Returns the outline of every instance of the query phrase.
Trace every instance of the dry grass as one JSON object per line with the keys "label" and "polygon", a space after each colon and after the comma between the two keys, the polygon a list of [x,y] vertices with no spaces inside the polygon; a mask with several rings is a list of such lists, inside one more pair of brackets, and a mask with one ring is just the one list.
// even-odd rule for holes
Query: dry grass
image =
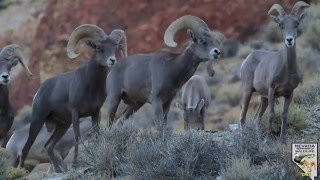
{"label": "dry grass", "polygon": [[231,106],[232,107],[238,106],[240,102],[241,98],[241,93],[240,82],[236,83],[230,84],[225,84],[221,85],[221,86],[216,93],[216,100],[221,103],[225,103]]}
{"label": "dry grass", "polygon": [[101,127],[99,135],[94,136],[89,141],[88,145],[85,145],[84,152],[82,152],[82,158],[86,163],[85,165],[91,167],[91,173],[97,176],[106,178],[130,176],[139,179],[178,178],[212,178],[218,175],[220,165],[218,159],[219,149],[215,144],[209,134],[193,131],[178,135],[170,134],[162,134],[158,132],[154,132],[145,130],[141,130],[133,126],[128,126],[124,127],[115,127],[110,130],[105,127]]}

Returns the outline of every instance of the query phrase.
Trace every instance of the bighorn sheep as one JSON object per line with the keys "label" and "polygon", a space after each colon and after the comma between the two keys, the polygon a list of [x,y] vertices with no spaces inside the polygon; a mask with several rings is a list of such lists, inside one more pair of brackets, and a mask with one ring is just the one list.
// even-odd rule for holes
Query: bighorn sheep
{"label": "bighorn sheep", "polygon": [[185,130],[194,129],[200,130],[204,130],[205,126],[204,125],[204,119],[206,112],[207,109],[211,100],[211,94],[210,89],[208,85],[203,77],[198,75],[193,75],[187,82],[183,87],[182,90],[182,95],[180,100],[181,101],[177,103],[178,108],[180,108],[183,112],[184,110],[184,122],[185,120],[184,128]]}
{"label": "bighorn sheep", "polygon": [[13,44],[6,46],[1,50],[0,55],[0,139],[3,141],[1,146],[4,148],[10,136],[9,137],[8,133],[13,123],[14,118],[13,109],[9,99],[9,93],[8,86],[7,86],[10,81],[10,72],[12,67],[16,66],[19,61],[20,63],[27,73],[28,77],[32,77],[32,74],[28,68],[24,63],[23,60],[24,60],[23,53],[19,45]]}
{"label": "bighorn sheep", "polygon": [[[10,154],[10,165],[15,167],[18,165],[19,157],[21,156],[22,150],[27,140],[30,127],[30,123],[21,129],[15,131],[8,142],[6,148]],[[45,143],[47,142],[52,133],[47,130],[45,126],[43,126],[40,131],[33,144],[28,154],[27,158],[36,160],[41,163],[45,163],[50,162],[48,155],[44,148]],[[74,132],[72,127],[70,127],[61,139],[57,143],[54,149],[58,156],[60,156],[63,160],[67,156],[71,148],[76,144],[74,136]],[[80,133],[83,137],[90,129],[92,123],[87,119],[80,121]]]}
{"label": "bighorn sheep", "polygon": [[[30,130],[28,139],[20,157],[19,167],[22,167],[29,151],[44,123],[49,127],[53,123],[56,127],[52,135],[45,146],[52,164],[56,172],[61,172],[66,166],[61,158],[57,157],[53,152],[55,144],[65,134],[72,122],[76,141],[79,142],[80,135],[79,128],[79,118],[92,116],[92,126],[97,126],[100,120],[100,109],[104,102],[106,97],[106,78],[110,67],[115,64],[116,60],[115,54],[118,49],[122,50],[122,54],[126,56],[127,54],[126,36],[124,31],[119,29],[113,30],[109,36],[99,27],[91,24],[86,24],[78,27],[71,34],[67,47],[67,53],[70,58],[76,58],[79,54],[75,52],[75,46],[82,40],[88,37],[87,45],[96,50],[90,60],[74,70],[46,80],[41,86],[34,97],[32,110]],[[78,142],[75,146],[74,164],[76,164],[78,152]]]}
{"label": "bighorn sheep", "polygon": [[[275,98],[283,96],[285,100],[283,108],[281,130],[280,138],[282,142],[285,142],[286,124],[289,106],[292,99],[294,89],[298,86],[302,79],[296,53],[296,47],[297,29],[300,22],[305,16],[305,13],[298,14],[298,12],[302,7],[306,7],[309,5],[302,1],[299,1],[294,5],[290,14],[286,14],[282,6],[278,4],[274,4],[271,8],[268,13],[271,19],[278,24],[282,31],[285,43],[285,48],[276,52],[263,50],[257,50],[250,54],[242,64],[240,72],[241,73],[241,77],[243,96],[243,105],[240,118],[241,123],[244,124],[246,120],[246,115],[251,97],[252,93],[256,92],[261,95],[261,101],[256,117],[257,115],[260,120],[268,105],[270,109],[269,124],[269,132],[271,135],[272,129],[272,123],[275,117],[275,113],[274,109],[275,103]],[[279,16],[270,15],[274,10],[278,10]]]}
{"label": "bighorn sheep", "polygon": [[107,91],[108,93],[106,102],[107,106],[107,111],[110,124],[116,119],[115,114],[121,99],[129,106],[123,114],[125,120],[146,103],[151,103],[154,110],[154,118],[156,123],[161,130],[166,123],[167,115],[172,100],[182,86],[194,73],[201,62],[205,62],[209,60],[207,69],[209,74],[213,76],[212,62],[219,57],[220,53],[218,48],[224,39],[223,35],[215,32],[211,32],[209,28],[205,22],[199,18],[191,15],[186,15],[174,21],[167,29],[164,36],[164,40],[167,45],[171,47],[176,47],[177,43],[173,39],[177,31],[187,28],[190,36],[193,41],[181,54],[174,54],[166,51],[148,54],[140,54],[129,56],[123,59],[112,68],[107,79]]}

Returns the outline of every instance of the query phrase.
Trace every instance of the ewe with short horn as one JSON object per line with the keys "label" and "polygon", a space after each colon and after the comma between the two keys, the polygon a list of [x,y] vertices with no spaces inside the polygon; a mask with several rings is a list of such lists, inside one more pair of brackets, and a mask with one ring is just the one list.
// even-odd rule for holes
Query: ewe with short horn
{"label": "ewe with short horn", "polygon": [[[283,108],[280,140],[285,143],[286,126],[289,108],[293,95],[294,90],[302,80],[301,72],[297,55],[296,54],[296,39],[298,35],[298,27],[300,22],[304,17],[304,12],[297,19],[297,13],[300,8],[309,6],[305,2],[299,1],[293,6],[291,14],[286,14],[281,6],[277,4],[272,6],[268,13],[272,20],[279,25],[283,35],[285,47],[275,52],[273,51],[257,50],[250,54],[242,64],[240,69],[240,73],[242,85],[243,99],[243,104],[240,116],[240,120],[242,125],[246,122],[246,116],[250,100],[254,91],[261,95],[261,101],[257,112],[254,119],[260,120],[269,105],[269,135],[271,135],[273,122],[275,118],[275,102],[277,98],[282,97],[285,99]],[[281,17],[270,15],[275,8],[278,11]]]}

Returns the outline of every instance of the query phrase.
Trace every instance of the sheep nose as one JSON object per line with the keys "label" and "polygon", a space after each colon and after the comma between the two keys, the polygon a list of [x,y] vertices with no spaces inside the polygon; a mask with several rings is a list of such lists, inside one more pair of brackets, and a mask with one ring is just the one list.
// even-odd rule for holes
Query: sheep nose
{"label": "sheep nose", "polygon": [[9,75],[5,73],[0,76],[4,79],[8,79],[9,77]]}
{"label": "sheep nose", "polygon": [[116,60],[115,58],[110,58],[110,61],[114,64]]}
{"label": "sheep nose", "polygon": [[291,37],[287,37],[286,39],[290,44],[293,40],[293,38]]}
{"label": "sheep nose", "polygon": [[218,59],[221,53],[219,49],[215,48],[211,50],[209,54],[211,60],[212,59]]}
{"label": "sheep nose", "polygon": [[219,55],[220,55],[220,51],[218,49],[214,49],[214,52]]}

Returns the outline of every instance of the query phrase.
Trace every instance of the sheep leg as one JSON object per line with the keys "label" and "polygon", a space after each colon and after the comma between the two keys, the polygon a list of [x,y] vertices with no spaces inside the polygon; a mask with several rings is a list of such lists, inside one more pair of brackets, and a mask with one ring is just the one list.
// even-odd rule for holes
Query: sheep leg
{"label": "sheep leg", "polygon": [[154,110],[154,119],[153,121],[157,129],[162,131],[164,127],[163,128],[164,122],[163,118],[164,120],[163,106],[162,101],[159,99],[155,99],[157,100],[152,101],[152,103],[151,103]]}
{"label": "sheep leg", "polygon": [[283,143],[287,142],[285,141],[286,127],[288,112],[290,104],[292,100],[293,95],[292,94],[291,92],[290,96],[286,97],[285,98],[281,119],[282,119],[281,128],[280,139],[282,143]]}
{"label": "sheep leg", "polygon": [[99,132],[99,127],[101,119],[101,112],[100,110],[92,116],[92,127],[91,129],[97,132]]}
{"label": "sheep leg", "polygon": [[168,103],[163,104],[163,109],[164,115],[163,122],[163,126],[166,127],[167,123],[167,116],[170,108],[171,102],[171,101],[166,102]]}
{"label": "sheep leg", "polygon": [[66,123],[68,124],[58,125],[58,123],[53,133],[50,138],[45,145],[49,158],[52,164],[55,171],[56,172],[60,173],[67,170],[66,164],[64,163],[62,159],[55,155],[54,150],[54,148],[56,144],[63,136],[66,132],[70,126],[70,123]]}
{"label": "sheep leg", "polygon": [[124,121],[125,120],[126,120],[131,116],[142,107],[145,103],[137,103],[133,106],[129,106],[125,113],[124,113],[122,118],[120,118],[120,124],[123,125]]}
{"label": "sheep leg", "polygon": [[275,98],[274,93],[275,95],[275,90],[273,88],[269,88],[268,95],[268,102],[270,114],[269,115],[269,136],[273,135],[272,134],[272,124],[275,118]]}
{"label": "sheep leg", "polygon": [[[29,152],[29,151],[33,144],[36,138],[44,124],[44,120],[43,116],[39,116],[36,118],[32,118],[33,121],[31,122],[29,131],[29,135],[26,143],[23,149],[20,157],[19,158],[19,167],[21,167],[21,169],[24,165],[24,163]],[[32,114],[37,114],[33,112]],[[34,115],[31,116],[34,117]]]}
{"label": "sheep leg", "polygon": [[108,118],[107,123],[108,121],[108,126],[111,127],[115,120],[116,112],[120,102],[121,98],[120,96],[112,95],[108,95],[107,100],[107,106],[106,110]]}
{"label": "sheep leg", "polygon": [[76,166],[78,162],[77,163],[78,157],[78,148],[79,140],[81,135],[80,134],[79,123],[78,110],[74,108],[72,110],[72,121],[74,133],[75,138],[74,155],[73,162],[73,166]]}
{"label": "sheep leg", "polygon": [[260,122],[262,117],[268,106],[268,99],[264,97],[261,96],[261,100],[259,106],[259,107],[255,116],[254,115],[254,119],[257,121],[255,122]]}
{"label": "sheep leg", "polygon": [[244,97],[243,100],[243,106],[241,112],[240,119],[241,125],[244,125],[246,120],[246,116],[248,109],[251,98],[253,92],[251,88],[249,89],[248,87],[247,90],[244,91],[243,96]]}

